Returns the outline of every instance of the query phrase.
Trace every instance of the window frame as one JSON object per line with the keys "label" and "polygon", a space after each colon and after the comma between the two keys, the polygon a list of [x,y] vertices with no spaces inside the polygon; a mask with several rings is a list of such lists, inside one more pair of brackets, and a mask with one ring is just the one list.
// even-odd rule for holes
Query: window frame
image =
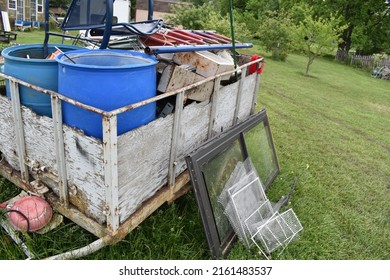
{"label": "window frame", "polygon": [[[7,2],[8,10],[17,10],[18,6],[17,4],[17,0],[8,0]],[[12,2],[13,4],[14,2],[14,7],[12,7],[10,6]]]}
{"label": "window frame", "polygon": [[267,181],[266,189],[272,183],[279,173],[279,166],[277,161],[276,154],[269,125],[268,118],[265,109],[253,115],[243,122],[234,126],[228,131],[208,141],[191,154],[185,157],[196,199],[200,213],[209,248],[213,258],[218,259],[225,257],[228,253],[235,242],[236,238],[233,228],[230,228],[226,238],[222,241],[217,226],[216,221],[210,199],[209,193],[211,193],[204,178],[203,169],[207,163],[225,151],[230,147],[238,140],[241,146],[242,155],[244,159],[249,157],[245,141],[244,134],[254,128],[258,125],[263,123],[267,133],[274,160],[276,164],[276,169]]}

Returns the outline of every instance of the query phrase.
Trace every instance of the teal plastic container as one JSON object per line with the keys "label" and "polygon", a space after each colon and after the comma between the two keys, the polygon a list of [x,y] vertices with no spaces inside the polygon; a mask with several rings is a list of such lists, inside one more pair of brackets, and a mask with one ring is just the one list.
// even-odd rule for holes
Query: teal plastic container
{"label": "teal plastic container", "polygon": [[[1,71],[6,74],[43,88],[55,91],[58,91],[58,64],[56,60],[52,59],[45,59],[43,44],[27,44],[7,48],[2,51],[2,55],[4,58],[4,64]],[[22,104],[30,108],[38,114],[51,117],[52,116],[50,95],[45,94],[27,87],[20,85],[19,89],[21,105]],[[82,49],[76,46],[59,44],[48,44],[48,54],[54,53],[56,51],[55,47],[57,47],[64,52],[72,50]],[[10,96],[9,83],[7,80],[6,85],[6,93],[9,98]]]}
{"label": "teal plastic container", "polygon": [[[148,99],[156,95],[156,59],[152,56],[132,51],[103,49],[101,50],[80,50],[68,52],[64,55],[57,56],[58,66],[58,91],[63,95],[85,104],[106,111],[110,111],[141,101]],[[102,115],[89,111],[66,102],[62,102],[64,123],[83,130],[86,135],[102,139]],[[155,119],[156,115],[156,102],[119,114],[117,118],[117,131],[119,135],[145,124]]]}

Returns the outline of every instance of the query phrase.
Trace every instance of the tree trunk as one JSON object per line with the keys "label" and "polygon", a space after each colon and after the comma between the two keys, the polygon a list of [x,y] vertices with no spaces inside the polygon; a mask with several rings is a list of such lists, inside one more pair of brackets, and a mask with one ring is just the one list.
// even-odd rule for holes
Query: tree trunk
{"label": "tree trunk", "polygon": [[338,47],[338,48],[342,50],[346,53],[348,53],[351,47],[352,41],[352,34],[354,29],[354,25],[352,24],[350,24],[347,29],[344,30],[342,36],[343,42],[340,43]]}
{"label": "tree trunk", "polygon": [[309,76],[309,71],[310,67],[313,62],[315,58],[315,55],[311,55],[310,57],[309,55],[308,62],[306,67],[306,71],[305,76]]}

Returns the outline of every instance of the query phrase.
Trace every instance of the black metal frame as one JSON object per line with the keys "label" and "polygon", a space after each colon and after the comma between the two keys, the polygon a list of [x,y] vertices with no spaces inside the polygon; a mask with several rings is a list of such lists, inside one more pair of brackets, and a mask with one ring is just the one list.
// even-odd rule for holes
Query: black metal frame
{"label": "black metal frame", "polygon": [[242,155],[244,159],[248,158],[248,154],[244,134],[261,123],[264,123],[268,136],[268,141],[270,141],[273,155],[277,166],[275,171],[267,181],[267,188],[277,176],[279,172],[279,167],[277,161],[266,111],[263,110],[252,116],[245,121],[235,126],[225,133],[209,141],[191,154],[186,157],[186,161],[200,212],[207,240],[212,256],[217,259],[226,256],[235,240],[235,233],[231,227],[224,241],[222,240],[217,228],[215,216],[212,207],[209,194],[211,186],[207,186],[204,176],[203,171],[204,166],[214,158],[222,153],[232,145],[237,139],[241,147]]}

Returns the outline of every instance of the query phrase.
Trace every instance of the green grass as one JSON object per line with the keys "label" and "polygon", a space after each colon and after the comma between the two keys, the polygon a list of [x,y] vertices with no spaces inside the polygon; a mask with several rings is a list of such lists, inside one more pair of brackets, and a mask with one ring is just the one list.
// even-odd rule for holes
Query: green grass
{"label": "green grass", "polygon": [[[390,82],[371,78],[369,73],[343,65],[328,59],[316,59],[311,68],[310,77],[303,76],[307,59],[298,55],[290,55],[286,63],[273,61],[266,56],[265,68],[261,80],[258,102],[258,109],[266,107],[277,152],[281,173],[269,190],[269,196],[274,202],[287,192],[295,176],[299,176],[296,188],[289,205],[296,213],[304,228],[299,238],[292,243],[278,256],[280,251],[275,252],[273,258],[288,259],[390,259]],[[193,191],[171,204],[163,206],[118,244],[104,248],[86,258],[90,259],[210,259]],[[32,234],[25,240],[37,255],[41,258],[83,246],[96,238],[71,222],[66,221],[59,228],[45,235]],[[18,259],[24,257],[20,249],[1,230],[0,235],[0,259]],[[248,250],[237,242],[228,258],[233,259],[258,259],[262,257],[255,248]],[[8,182],[0,180],[0,202],[16,193]]]}
{"label": "green grass", "polygon": [[[34,44],[43,43],[45,34],[43,30],[42,30],[32,29],[34,30],[18,31],[12,31],[17,34],[17,37],[15,41],[10,41],[12,42],[8,45],[5,44],[0,47],[4,48],[17,44]],[[63,38],[58,36],[51,35],[50,37],[49,35],[49,43],[56,44],[64,43],[65,44],[70,44],[73,42],[69,40],[63,40]],[[75,36],[76,34],[77,36],[77,31],[71,31],[70,34]],[[53,32],[60,33],[61,31],[56,30],[52,30]]]}
{"label": "green grass", "polygon": [[282,255],[282,258],[315,259],[390,259],[390,207],[388,203],[390,198],[390,82],[371,78],[367,72],[356,70],[328,60],[318,60],[314,62],[310,78],[303,76],[305,60],[302,56],[290,55],[287,64],[267,60],[259,98],[260,106],[267,108],[282,172],[272,189],[275,193],[290,181],[292,176],[299,175],[299,180],[291,205],[304,225],[304,231],[299,241],[292,243]]}

